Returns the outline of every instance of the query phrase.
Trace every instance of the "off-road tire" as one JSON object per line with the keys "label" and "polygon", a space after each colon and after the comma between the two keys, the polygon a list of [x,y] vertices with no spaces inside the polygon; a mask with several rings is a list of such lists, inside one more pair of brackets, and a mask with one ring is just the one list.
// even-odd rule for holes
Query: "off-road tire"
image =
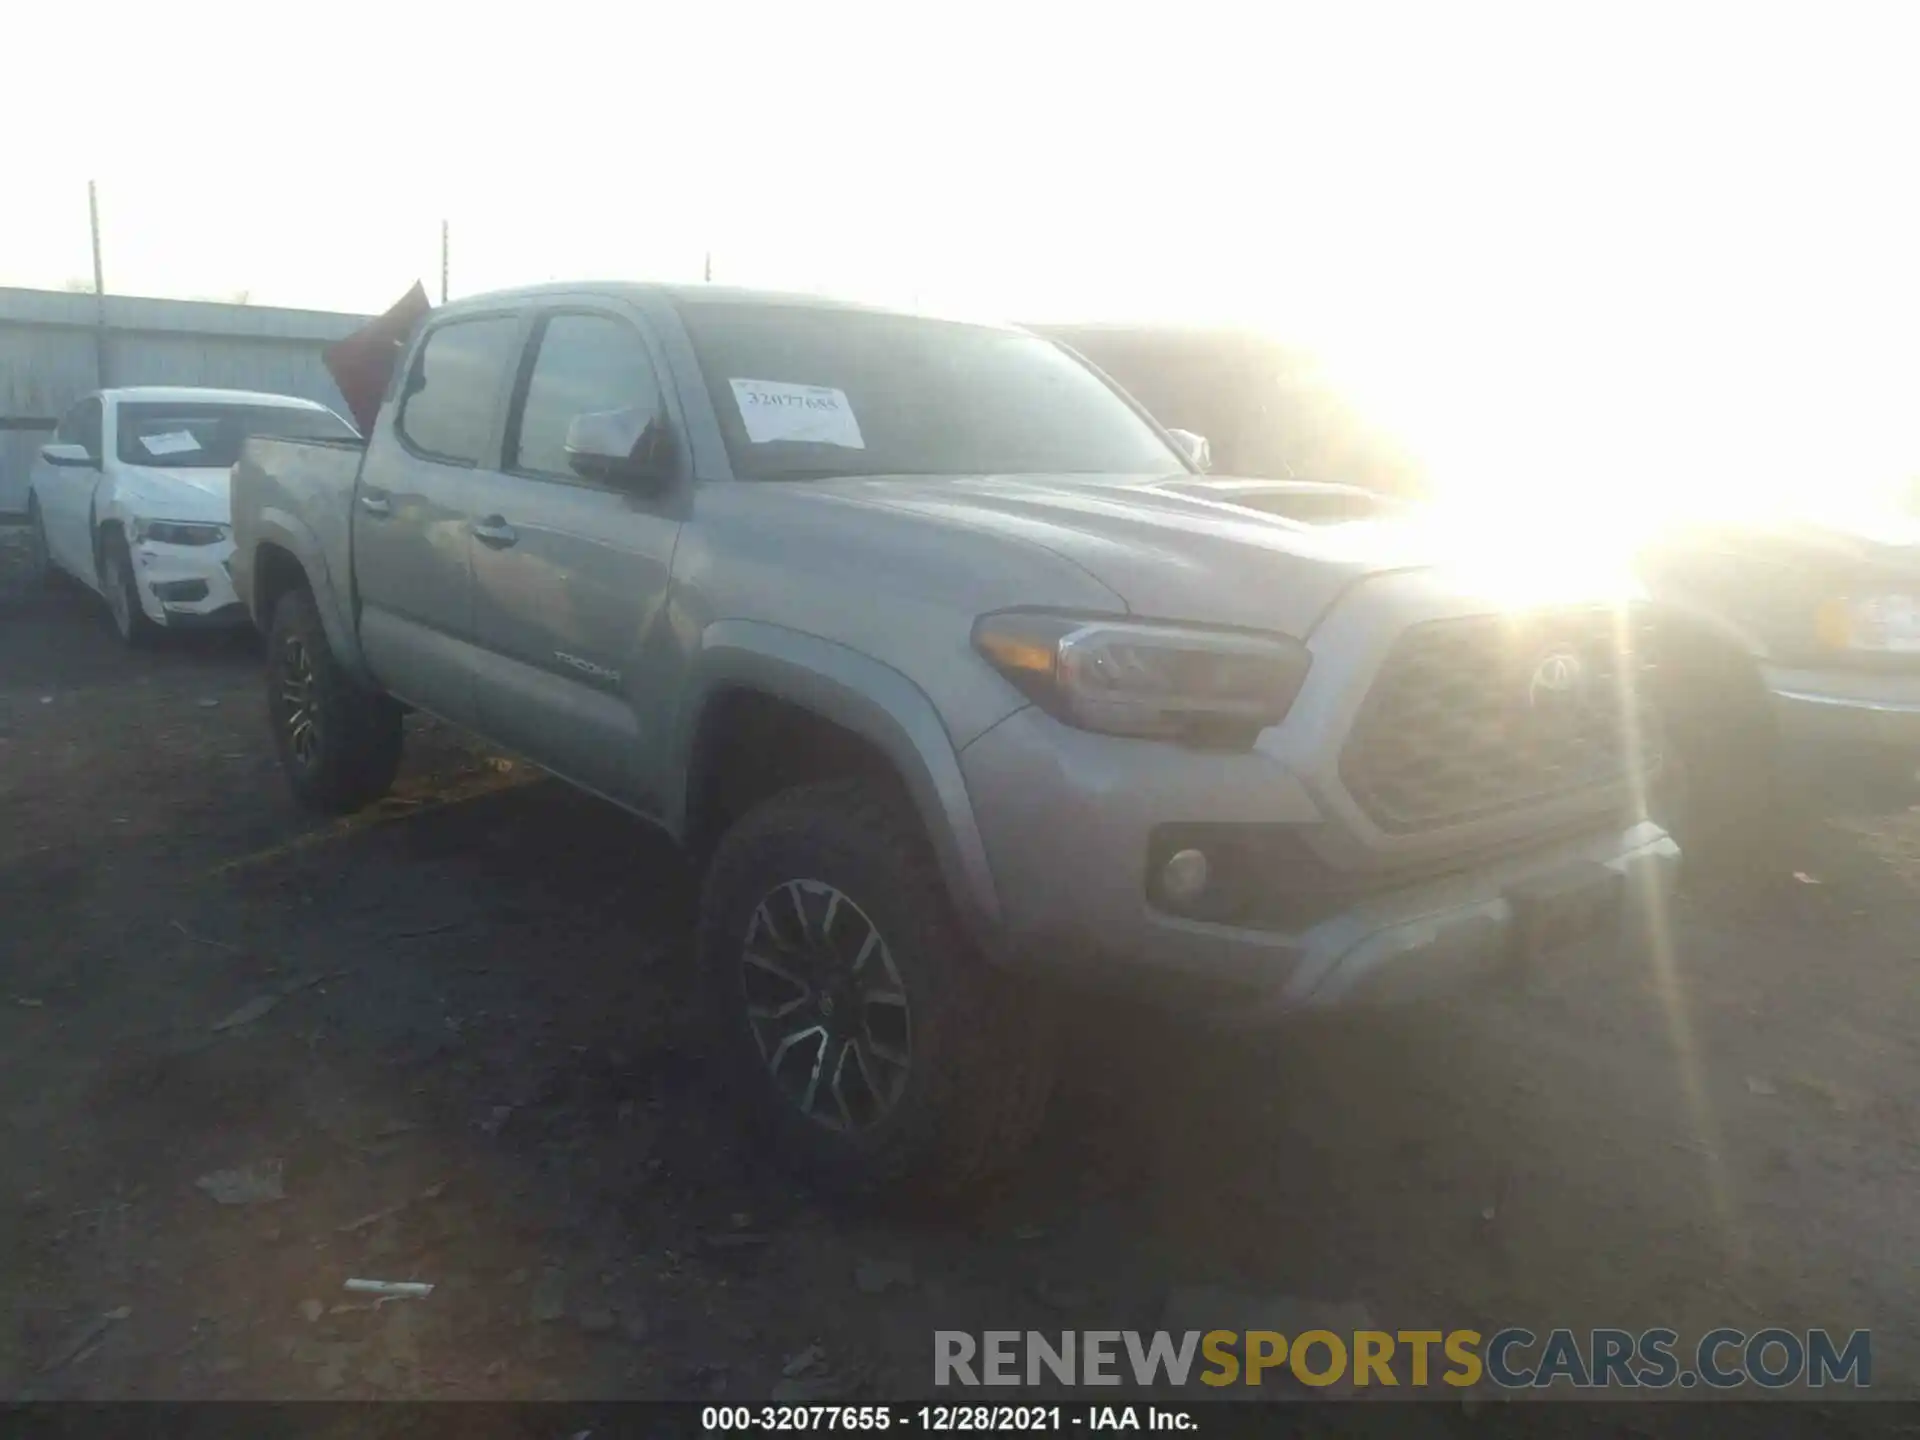
{"label": "off-road tire", "polygon": [[[276,751],[297,801],[306,809],[336,815],[357,811],[389,792],[402,754],[402,710],[393,699],[363,687],[339,665],[330,648],[312,596],[303,588],[287,591],[274,606],[267,646],[267,703]],[[303,717],[312,727],[311,734],[296,738],[296,722]],[[296,692],[305,697],[304,707],[292,698]]]}
{"label": "off-road tire", "polygon": [[127,648],[140,649],[152,645],[162,633],[162,628],[147,615],[140,601],[132,557],[124,533],[117,528],[106,529],[99,539],[99,575],[102,593],[117,635]]}
{"label": "off-road tire", "polygon": [[[947,1202],[976,1195],[1007,1169],[1040,1127],[1051,1088],[1054,1050],[1050,1006],[1041,990],[992,968],[971,948],[955,918],[928,843],[906,802],[881,783],[843,779],[809,785],[775,796],[747,814],[721,838],[704,883],[699,926],[699,952],[706,1006],[723,1074],[755,1128],[781,1160],[835,1195]],[[912,1024],[911,1066],[897,1102],[866,1130],[834,1132],[807,1118],[775,1085],[748,1021],[741,959],[755,911],[765,897],[788,881],[812,881],[841,891],[883,937],[908,1000]]]}

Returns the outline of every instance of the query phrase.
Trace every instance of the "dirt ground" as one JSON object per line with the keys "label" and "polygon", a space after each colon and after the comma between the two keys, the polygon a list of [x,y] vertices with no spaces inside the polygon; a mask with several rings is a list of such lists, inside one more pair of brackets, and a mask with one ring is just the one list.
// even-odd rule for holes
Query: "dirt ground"
{"label": "dirt ground", "polygon": [[[1063,1084],[1036,1154],[1003,1196],[966,1217],[844,1212],[816,1202],[751,1153],[709,1086],[686,1006],[691,878],[636,821],[415,721],[400,796],[353,822],[318,825],[294,812],[271,758],[256,653],[226,639],[123,654],[91,602],[71,594],[0,598],[0,1293],[0,1394],[15,1398],[588,1397],[910,1397],[930,1394],[934,1329],[1153,1328],[1213,1286],[1392,1328],[1712,1327],[1871,1328],[1877,1391],[1915,1392],[1920,1240],[1920,815],[1872,827],[1829,824],[1807,839],[1806,877],[1737,915],[1681,903],[1667,943],[1581,951],[1512,991],[1439,1008],[1341,1019],[1228,1042],[1132,1010],[1085,1005],[1063,1042]],[[430,1298],[356,1309],[348,1277],[431,1281]],[[285,1198],[223,1205],[217,1172],[235,1171]]]}

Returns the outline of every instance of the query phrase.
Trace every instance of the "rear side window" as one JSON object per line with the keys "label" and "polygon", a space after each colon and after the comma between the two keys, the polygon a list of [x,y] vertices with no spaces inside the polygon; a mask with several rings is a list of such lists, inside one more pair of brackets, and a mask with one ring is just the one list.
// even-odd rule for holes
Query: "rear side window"
{"label": "rear side window", "polygon": [[572,474],[563,445],[572,420],[587,413],[630,412],[657,417],[661,404],[659,387],[640,336],[631,326],[608,315],[560,314],[545,321],[515,433],[509,442],[510,469],[565,478]]}
{"label": "rear side window", "polygon": [[430,457],[465,464],[481,464],[485,459],[503,379],[512,360],[519,321],[511,316],[449,322],[432,330],[414,361],[398,423],[399,432],[414,449]]}

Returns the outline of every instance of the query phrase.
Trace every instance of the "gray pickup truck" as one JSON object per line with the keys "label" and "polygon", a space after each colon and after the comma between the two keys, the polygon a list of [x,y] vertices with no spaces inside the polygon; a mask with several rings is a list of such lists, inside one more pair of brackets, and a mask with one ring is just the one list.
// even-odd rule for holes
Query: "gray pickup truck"
{"label": "gray pickup truck", "polygon": [[843,1186],[963,1186],[1004,1163],[1038,1125],[1050,1081],[1055,999],[1085,985],[1136,988],[1231,1022],[1443,989],[1620,923],[1665,884],[1679,851],[1641,805],[1637,611],[1620,596],[1566,593],[1499,610],[1399,522],[1345,519],[1325,487],[1215,478],[1106,377],[1042,338],[1011,329],[706,286],[572,285],[481,296],[435,311],[403,348],[366,442],[250,441],[234,475],[235,582],[269,640],[270,718],[288,778],[303,803],[335,812],[373,801],[396,774],[403,711],[413,706],[473,731],[662,827],[702,868],[698,954],[722,1048],[777,1148]]}

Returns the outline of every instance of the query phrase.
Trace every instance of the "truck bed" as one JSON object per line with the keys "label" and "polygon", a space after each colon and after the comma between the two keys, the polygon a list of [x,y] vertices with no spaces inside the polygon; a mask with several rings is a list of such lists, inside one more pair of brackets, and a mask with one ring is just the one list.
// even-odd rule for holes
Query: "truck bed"
{"label": "truck bed", "polygon": [[[351,580],[350,550],[353,495],[365,449],[364,439],[297,439],[254,437],[245,441],[233,472],[231,498],[235,543],[233,574],[235,588],[259,627],[265,630],[271,617],[260,612],[261,592],[256,575],[274,546],[286,550],[301,562],[331,635],[347,614]],[[351,626],[342,626],[345,632],[351,646]]]}

